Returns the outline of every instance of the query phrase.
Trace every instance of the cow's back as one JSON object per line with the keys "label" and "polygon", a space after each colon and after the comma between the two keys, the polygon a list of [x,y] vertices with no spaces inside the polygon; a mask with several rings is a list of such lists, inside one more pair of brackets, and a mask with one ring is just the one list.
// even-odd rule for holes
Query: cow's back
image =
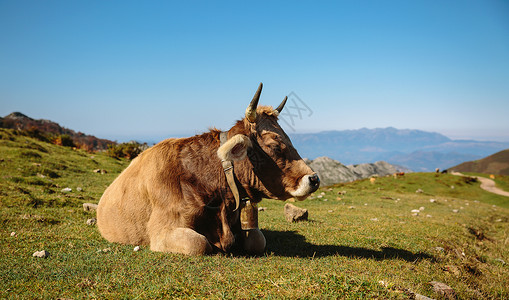
{"label": "cow's back", "polygon": [[[100,200],[97,211],[98,225],[99,230],[103,237],[112,242],[137,245],[144,244],[149,244],[149,239],[147,231],[147,222],[149,221],[152,211],[152,207],[150,199],[149,190],[154,183],[154,176],[157,172],[157,169],[162,167],[160,146],[157,145],[148,149],[132,161],[130,165],[120,174],[106,190]],[[162,142],[171,148],[174,140],[167,140]]]}

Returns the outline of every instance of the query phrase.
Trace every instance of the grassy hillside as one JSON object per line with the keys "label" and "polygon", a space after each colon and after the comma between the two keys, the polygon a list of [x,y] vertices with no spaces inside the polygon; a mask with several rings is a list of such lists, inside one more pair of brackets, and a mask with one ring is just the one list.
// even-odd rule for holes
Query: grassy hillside
{"label": "grassy hillside", "polygon": [[[259,213],[260,226],[267,239],[267,253],[260,257],[225,255],[195,257],[151,252],[143,246],[140,252],[133,252],[133,246],[112,244],[102,239],[96,227],[84,224],[94,213],[82,211],[82,202],[97,203],[102,192],[128,163],[124,160],[116,160],[101,154],[91,154],[53,145],[16,135],[10,130],[0,130],[0,219],[2,223],[0,231],[0,298],[154,298],[265,298],[408,298],[413,292],[439,299],[428,282],[441,281],[453,288],[460,299],[480,298],[499,299],[509,298],[509,249],[509,199],[482,191],[477,182],[455,176],[426,173],[408,174],[401,178],[379,178],[372,184],[367,180],[321,189],[309,199],[295,204],[309,209],[310,221],[288,224],[283,215],[283,201],[265,200],[260,204],[267,209]],[[32,253],[43,249],[51,253],[47,259],[32,257]],[[107,174],[94,173],[93,169],[105,169]],[[61,192],[66,187],[72,188],[72,192]],[[411,213],[415,209],[421,209],[418,215]]]}
{"label": "grassy hillside", "polygon": [[467,172],[480,173],[502,175],[509,175],[509,149],[507,149],[496,153],[480,160],[465,162],[449,169],[459,172]]}

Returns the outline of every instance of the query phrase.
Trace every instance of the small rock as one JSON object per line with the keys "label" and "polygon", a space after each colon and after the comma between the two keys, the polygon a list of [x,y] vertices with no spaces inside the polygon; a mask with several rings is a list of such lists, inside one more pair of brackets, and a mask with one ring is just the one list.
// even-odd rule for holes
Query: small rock
{"label": "small rock", "polygon": [[416,209],[414,209],[410,212],[413,213],[418,213],[416,214],[420,213],[420,210]]}
{"label": "small rock", "polygon": [[268,209],[265,207],[260,207],[259,206],[258,211],[265,211]]}
{"label": "small rock", "polygon": [[292,204],[288,203],[284,205],[284,213],[287,221],[290,222],[295,222],[299,221],[308,220],[308,211],[309,210],[300,208]]}
{"label": "small rock", "polygon": [[442,247],[435,247],[435,251],[440,252],[445,252],[445,249]]}
{"label": "small rock", "polygon": [[374,222],[378,221],[378,218],[373,218],[369,220],[374,221],[376,221]]}
{"label": "small rock", "polygon": [[419,211],[423,211],[425,208],[426,207],[421,207],[420,206]]}
{"label": "small rock", "polygon": [[321,196],[325,195],[325,192],[321,192],[320,195],[323,195]]}
{"label": "small rock", "polygon": [[455,186],[450,186],[451,189],[455,189]]}
{"label": "small rock", "polygon": [[105,249],[101,249],[97,250],[97,253],[102,253],[100,252],[105,253],[112,251],[111,250],[111,248],[103,248]]}
{"label": "small rock", "polygon": [[97,223],[97,219],[95,218],[90,218],[92,219],[88,219],[86,222],[86,224],[92,226],[96,224]]}
{"label": "small rock", "polygon": [[423,190],[419,188],[419,189],[416,190],[416,193],[423,193]]}
{"label": "small rock", "polygon": [[67,187],[63,189],[62,188],[61,192],[68,193],[68,192],[72,192],[72,189],[68,187]]}
{"label": "small rock", "polygon": [[353,206],[349,206],[348,209],[355,209],[355,207]]}
{"label": "small rock", "polygon": [[16,236],[16,232],[11,232],[10,236],[12,237]]}
{"label": "small rock", "polygon": [[98,205],[97,204],[89,203],[84,203],[83,206],[84,211],[93,211],[97,210]]}
{"label": "small rock", "polygon": [[343,199],[341,197],[337,197],[336,199],[337,201],[341,201]]}
{"label": "small rock", "polygon": [[445,284],[440,282],[435,281],[431,281],[430,284],[432,285],[434,292],[435,292],[448,299],[456,299],[456,295],[454,290],[452,288]]}
{"label": "small rock", "polygon": [[453,209],[452,211],[453,213],[457,213],[460,211],[457,209]]}
{"label": "small rock", "polygon": [[79,192],[82,192],[84,190],[80,187],[78,187],[75,189]]}
{"label": "small rock", "polygon": [[141,250],[140,246],[135,246],[133,250],[135,252],[137,252]]}
{"label": "small rock", "polygon": [[106,170],[102,169],[96,169],[92,171],[95,173],[105,174],[108,172]]}
{"label": "small rock", "polygon": [[328,213],[332,213],[334,211],[332,210],[328,210]]}
{"label": "small rock", "polygon": [[433,298],[429,298],[429,297],[416,293],[414,293],[415,300],[434,300]]}
{"label": "small rock", "polygon": [[50,253],[45,250],[41,250],[43,251],[38,251],[34,252],[32,256],[34,257],[45,258],[49,257]]}
{"label": "small rock", "polygon": [[325,202],[329,200],[327,199],[322,200]]}
{"label": "small rock", "polygon": [[322,198],[324,196],[322,195],[318,195],[317,198]]}
{"label": "small rock", "polygon": [[502,264],[503,265],[507,264],[506,263],[503,259],[499,258],[498,258],[493,261],[495,261]]}
{"label": "small rock", "polygon": [[432,218],[432,215],[427,214],[426,217],[427,218]]}
{"label": "small rock", "polygon": [[436,201],[437,200],[433,199],[428,200],[432,203],[436,203]]}

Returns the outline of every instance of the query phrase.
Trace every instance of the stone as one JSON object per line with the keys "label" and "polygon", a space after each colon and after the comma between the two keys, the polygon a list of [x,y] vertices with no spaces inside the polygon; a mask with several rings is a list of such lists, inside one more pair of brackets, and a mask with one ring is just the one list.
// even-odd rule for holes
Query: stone
{"label": "stone", "polygon": [[416,190],[416,193],[423,193],[423,190],[419,188],[419,189]]}
{"label": "stone", "polygon": [[104,174],[108,173],[107,172],[107,171],[103,169],[96,169],[92,171],[95,173]]}
{"label": "stone", "polygon": [[499,258],[495,258],[497,259],[493,260],[503,265],[507,264],[506,263],[503,259]]}
{"label": "stone", "polygon": [[16,236],[16,232],[11,232],[10,236],[12,237]]}
{"label": "stone", "polygon": [[68,193],[68,192],[72,192],[72,189],[68,187],[67,187],[63,189],[62,188],[61,192]]}
{"label": "stone", "polygon": [[288,203],[284,205],[284,213],[287,221],[290,222],[294,222],[308,220],[308,211],[309,210],[300,208],[292,204]]}
{"label": "stone", "polygon": [[43,251],[38,251],[34,252],[32,256],[34,257],[43,258],[48,258],[50,254],[45,250],[41,250]]}
{"label": "stone", "polygon": [[93,211],[97,210],[98,205],[97,204],[89,203],[84,203],[83,206],[84,211]]}
{"label": "stone", "polygon": [[460,211],[457,209],[453,209],[452,211],[453,213],[457,213]]}
{"label": "stone", "polygon": [[92,226],[96,224],[97,223],[97,219],[95,218],[90,218],[92,219],[88,219],[86,222],[86,224]]}
{"label": "stone", "polygon": [[456,299],[456,295],[454,290],[452,288],[445,284],[440,282],[435,281],[431,281],[430,284],[432,285],[433,289],[434,292],[442,296],[447,299]]}
{"label": "stone", "polygon": [[428,200],[432,203],[436,203],[436,201],[437,200],[433,199]]}
{"label": "stone", "polygon": [[420,213],[420,210],[416,209],[414,209],[410,212],[413,213],[418,213],[416,214]]}
{"label": "stone", "polygon": [[137,252],[141,250],[140,246],[135,246],[133,250],[135,252]]}
{"label": "stone", "polygon": [[80,187],[78,187],[75,189],[79,192],[82,192],[84,190]]}
{"label": "stone", "polygon": [[265,207],[260,207],[259,206],[258,211],[265,211],[268,209]]}

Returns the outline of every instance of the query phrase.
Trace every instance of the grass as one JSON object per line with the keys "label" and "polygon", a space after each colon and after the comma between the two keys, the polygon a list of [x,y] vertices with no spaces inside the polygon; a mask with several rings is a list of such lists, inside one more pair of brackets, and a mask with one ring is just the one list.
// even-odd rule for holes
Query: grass
{"label": "grass", "polygon": [[[129,299],[162,298],[198,298],[227,299],[282,298],[407,299],[413,292],[435,298],[441,297],[431,289],[430,281],[440,281],[452,287],[460,299],[482,298],[499,299],[509,298],[509,246],[509,198],[491,194],[481,190],[477,182],[450,175],[427,173],[407,174],[401,178],[384,177],[371,184],[368,180],[322,188],[307,200],[294,204],[309,209],[310,220],[306,222],[288,223],[283,216],[283,201],[265,200],[259,204],[267,209],[259,214],[260,226],[267,239],[267,252],[261,257],[247,257],[228,254],[197,257],[152,252],[144,247],[138,252],[133,252],[133,246],[109,243],[101,237],[96,227],[84,224],[95,213],[82,211],[82,202],[97,203],[103,191],[128,164],[127,160],[116,160],[100,153],[94,154],[53,145],[16,135],[14,131],[0,130],[0,279],[0,298],[73,298]],[[44,249],[51,254],[47,259],[33,258],[31,253]],[[94,173],[93,169],[105,169],[107,174]],[[413,216],[411,210],[421,209],[420,214]],[[66,187],[72,188],[72,192],[61,192]]]}

